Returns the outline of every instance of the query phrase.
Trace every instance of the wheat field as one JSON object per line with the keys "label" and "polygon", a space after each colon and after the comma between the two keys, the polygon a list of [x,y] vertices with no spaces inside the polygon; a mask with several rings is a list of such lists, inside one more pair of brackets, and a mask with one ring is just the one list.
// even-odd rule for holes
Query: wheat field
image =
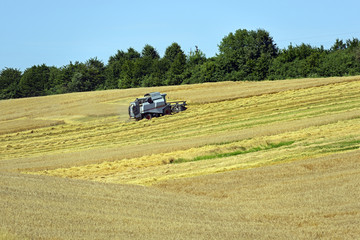
{"label": "wheat field", "polygon": [[[360,176],[360,76],[351,77],[253,82],[227,82],[165,87],[102,91],[0,101],[0,239],[164,239],[290,239],[357,239],[360,235],[358,228],[360,220],[359,188]],[[189,108],[183,112],[150,120],[130,121],[126,112],[129,102],[153,90],[168,93],[168,100],[186,100]]]}

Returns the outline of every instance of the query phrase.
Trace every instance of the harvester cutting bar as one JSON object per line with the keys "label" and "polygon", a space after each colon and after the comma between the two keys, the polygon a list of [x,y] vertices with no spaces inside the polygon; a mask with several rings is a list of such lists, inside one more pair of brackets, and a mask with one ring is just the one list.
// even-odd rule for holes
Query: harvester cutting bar
{"label": "harvester cutting bar", "polygon": [[186,101],[178,101],[176,102],[168,102],[169,105],[170,103],[171,108],[171,112],[176,113],[181,112],[179,111],[183,111],[187,109],[186,106]]}

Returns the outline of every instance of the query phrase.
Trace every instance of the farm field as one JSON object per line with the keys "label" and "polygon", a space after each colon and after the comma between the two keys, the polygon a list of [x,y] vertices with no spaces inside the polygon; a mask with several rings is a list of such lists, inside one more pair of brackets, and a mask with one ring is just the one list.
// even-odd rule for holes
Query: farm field
{"label": "farm field", "polygon": [[[360,212],[360,76],[352,77],[254,82],[228,82],[78,93],[32,98],[0,101],[0,239],[104,239],[143,238],[198,239],[269,239],[310,238],[355,239],[359,236]],[[185,100],[189,103],[187,111],[150,120],[128,121],[127,108],[129,102],[151,91],[167,92],[169,100]]]}

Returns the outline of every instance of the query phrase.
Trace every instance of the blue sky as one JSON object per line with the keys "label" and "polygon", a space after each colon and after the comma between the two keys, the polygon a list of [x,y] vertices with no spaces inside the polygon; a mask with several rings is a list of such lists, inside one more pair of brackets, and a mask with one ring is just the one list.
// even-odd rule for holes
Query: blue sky
{"label": "blue sky", "polygon": [[110,56],[115,54],[119,50],[127,50],[130,46],[141,52],[145,44],[150,44],[163,56],[165,49],[174,42],[178,43],[186,54],[195,49],[195,45],[209,57],[215,56],[218,51],[218,45],[225,36],[239,29],[255,30],[264,29],[269,32],[277,45],[281,48],[285,48],[291,43],[295,45],[303,43],[330,48],[337,38],[346,40],[353,37],[360,38],[360,22],[359,17],[360,1],[307,0],[297,1],[274,0],[232,1],[228,0],[216,1],[209,0],[205,1],[188,0],[176,1],[151,1],[133,0],[129,1],[101,0],[30,0],[0,0],[0,70],[8,67],[23,70],[34,65],[43,64],[60,67],[76,61],[84,62],[91,58],[96,57],[106,64]]}

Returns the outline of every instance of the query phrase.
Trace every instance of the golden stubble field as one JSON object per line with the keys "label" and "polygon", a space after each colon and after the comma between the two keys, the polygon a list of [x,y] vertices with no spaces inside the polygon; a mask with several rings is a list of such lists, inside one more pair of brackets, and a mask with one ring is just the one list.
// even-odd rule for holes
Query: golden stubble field
{"label": "golden stubble field", "polygon": [[[216,239],[312,239],[316,238],[337,239],[357,239],[360,235],[358,228],[360,224],[360,165],[360,77],[307,79],[255,82],[227,82],[153,88],[146,88],[79,93],[33,98],[0,101],[0,239],[121,239],[125,238]],[[128,120],[127,107],[129,102],[151,91],[167,92],[169,100],[186,100],[190,106],[186,112],[137,122]]]}

